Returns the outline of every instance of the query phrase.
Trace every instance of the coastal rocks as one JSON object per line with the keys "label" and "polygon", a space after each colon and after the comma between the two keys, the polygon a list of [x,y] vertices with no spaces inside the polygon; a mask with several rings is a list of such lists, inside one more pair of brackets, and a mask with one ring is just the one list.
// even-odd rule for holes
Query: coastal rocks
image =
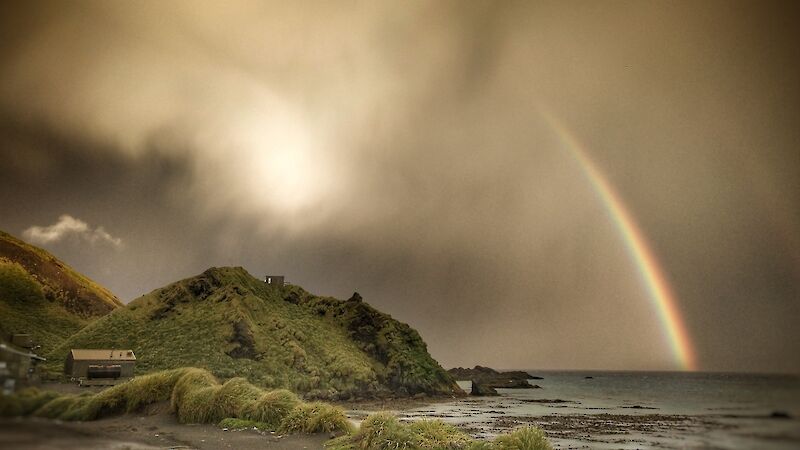
{"label": "coastal rocks", "polygon": [[497,390],[492,387],[477,380],[472,380],[472,387],[470,395],[475,396],[498,396]]}
{"label": "coastal rocks", "polygon": [[527,381],[530,379],[543,379],[540,377],[536,377],[524,371],[515,371],[501,372],[490,368],[477,365],[473,369],[457,367],[447,371],[457,380],[473,380],[473,387],[477,383],[493,388],[516,389],[523,389],[542,388],[537,385],[532,385]]}
{"label": "coastal rocks", "polygon": [[770,415],[769,417],[775,419],[791,419],[792,417],[788,412],[782,411],[773,411]]}

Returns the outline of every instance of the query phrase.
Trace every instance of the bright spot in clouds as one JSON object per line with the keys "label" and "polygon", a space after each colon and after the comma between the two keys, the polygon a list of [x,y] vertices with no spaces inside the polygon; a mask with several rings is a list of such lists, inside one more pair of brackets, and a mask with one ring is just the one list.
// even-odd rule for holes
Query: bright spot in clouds
{"label": "bright spot in clouds", "polygon": [[[232,202],[255,214],[271,213],[272,217],[280,218],[284,221],[294,215],[302,213],[304,218],[310,220],[324,210],[325,200],[331,196],[335,188],[333,174],[334,168],[325,147],[326,143],[321,130],[312,126],[301,112],[287,102],[268,96],[260,103],[233,113],[230,120],[220,127],[213,146],[205,153],[214,161],[203,168],[211,178],[225,185],[228,190]],[[208,140],[199,144],[208,148]]]}

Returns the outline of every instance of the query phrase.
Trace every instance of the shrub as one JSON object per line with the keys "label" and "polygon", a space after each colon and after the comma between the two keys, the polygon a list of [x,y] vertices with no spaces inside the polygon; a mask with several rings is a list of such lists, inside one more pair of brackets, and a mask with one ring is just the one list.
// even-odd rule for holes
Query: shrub
{"label": "shrub", "polygon": [[311,402],[298,405],[282,420],[279,430],[284,433],[306,433],[329,432],[339,431],[342,432],[351,432],[352,426],[346,417],[342,409],[325,403],[317,402]]}
{"label": "shrub", "polygon": [[273,429],[277,429],[280,425],[282,420],[288,416],[291,411],[301,403],[301,400],[292,392],[285,390],[273,390],[264,394],[245,408],[244,417],[248,419],[269,424]]}
{"label": "shrub", "polygon": [[494,441],[494,447],[499,450],[553,450],[550,444],[547,440],[544,432],[539,428],[532,426],[527,426],[516,430],[509,434],[500,436]]}

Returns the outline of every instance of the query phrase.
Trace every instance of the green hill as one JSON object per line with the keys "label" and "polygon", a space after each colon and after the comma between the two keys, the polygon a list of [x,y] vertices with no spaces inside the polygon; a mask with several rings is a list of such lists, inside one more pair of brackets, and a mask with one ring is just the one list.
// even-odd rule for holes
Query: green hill
{"label": "green hill", "polygon": [[47,352],[95,318],[105,315],[123,305],[114,295],[79,273],[43,249],[28,244],[0,230],[0,337],[13,333],[30,333],[35,343],[42,346],[41,352]]}
{"label": "green hill", "polygon": [[347,301],[315,296],[296,286],[272,287],[253,277],[242,268],[212,268],[200,275],[177,282],[152,292],[92,323],[66,341],[49,356],[50,364],[59,365],[70,348],[132,348],[137,354],[137,372],[142,373],[186,366],[203,367],[221,378],[244,377],[258,385],[269,388],[288,388],[312,398],[344,399],[353,397],[404,396],[422,393],[436,395],[462,393],[451,377],[428,353],[426,346],[416,331],[367,305],[357,294]]}

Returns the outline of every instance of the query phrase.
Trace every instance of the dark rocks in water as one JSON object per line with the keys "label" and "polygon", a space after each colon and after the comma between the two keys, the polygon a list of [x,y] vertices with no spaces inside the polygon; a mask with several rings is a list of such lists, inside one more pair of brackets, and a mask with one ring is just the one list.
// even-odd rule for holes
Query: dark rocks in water
{"label": "dark rocks in water", "polygon": [[480,384],[489,386],[493,388],[520,389],[529,389],[535,387],[528,382],[529,379],[542,379],[533,376],[526,372],[522,371],[515,371],[501,372],[488,367],[476,365],[473,369],[457,367],[447,371],[457,380],[473,380],[473,385],[477,380]]}
{"label": "dark rocks in water", "polygon": [[591,376],[585,376],[584,379],[592,379],[595,377]]}
{"label": "dark rocks in water", "polygon": [[476,396],[495,396],[499,395],[495,389],[491,386],[483,383],[477,380],[472,380],[472,384],[471,395]]}
{"label": "dark rocks in water", "polygon": [[774,411],[770,414],[769,418],[781,419],[791,419],[792,417],[788,412],[782,411]]}
{"label": "dark rocks in water", "polygon": [[638,405],[634,405],[632,406],[623,406],[620,408],[627,409],[641,409],[654,410],[659,408],[654,407],[650,407]]}
{"label": "dark rocks in water", "polygon": [[580,404],[580,402],[568,400],[558,399],[522,399],[521,402],[528,403],[554,404],[571,403]]}

